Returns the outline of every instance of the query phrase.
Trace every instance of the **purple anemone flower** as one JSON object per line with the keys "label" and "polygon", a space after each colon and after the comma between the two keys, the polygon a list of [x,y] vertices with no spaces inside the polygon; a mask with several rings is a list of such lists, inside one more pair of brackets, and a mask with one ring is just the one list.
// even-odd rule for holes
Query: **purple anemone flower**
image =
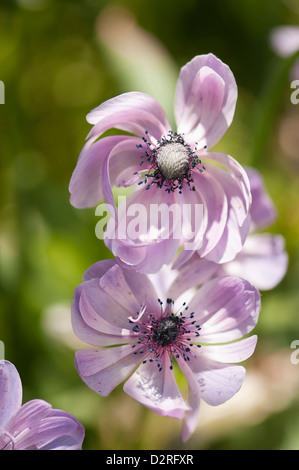
{"label": "purple anemone flower", "polygon": [[49,403],[39,399],[31,400],[22,406],[22,386],[19,374],[14,365],[6,360],[0,360],[0,450],[81,450],[85,432],[83,426],[72,416],[66,412],[59,410],[53,409]]}
{"label": "purple anemone flower", "polygon": [[250,233],[247,238],[241,252],[237,254],[234,260],[220,265],[201,258],[197,253],[193,254],[187,261],[185,256],[180,259],[180,255],[172,266],[178,273],[171,288],[171,292],[181,292],[181,287],[183,278],[189,280],[190,286],[199,285],[214,277],[228,275],[232,275],[244,278],[260,290],[269,290],[273,288],[282,280],[286,273],[288,264],[288,255],[285,249],[285,240],[280,234],[276,234],[264,232],[277,218],[277,212],[274,205],[265,188],[263,180],[259,172],[253,168],[248,167],[246,170],[250,183],[252,198],[252,203],[250,211],[251,220]]}
{"label": "purple anemone flower", "polygon": [[[251,197],[247,175],[241,165],[229,155],[208,150],[219,141],[232,122],[237,98],[237,87],[234,76],[229,67],[212,54],[195,57],[181,68],[175,92],[174,112],[177,129],[173,130],[160,104],[149,95],[138,92],[128,92],[108,100],[88,114],[87,121],[94,126],[87,136],[88,140],[82,150],[70,182],[71,204],[77,208],[93,207],[104,199],[112,216],[107,226],[104,241],[121,265],[146,273],[153,273],[171,262],[178,249],[197,251],[200,256],[218,263],[229,261],[241,250],[249,230],[250,220],[249,213]],[[145,215],[140,221],[136,236],[128,235],[128,212],[137,205],[146,208],[146,215],[150,214],[152,207],[175,207],[182,210],[168,231],[169,217],[149,217],[144,224]],[[124,202],[116,208],[112,187],[130,187],[134,189]],[[101,136],[113,127],[134,135]],[[196,207],[196,215],[183,212],[186,207]],[[199,223],[196,219],[200,207],[202,211]],[[178,223],[181,230],[177,230]]]}
{"label": "purple anemone flower", "polygon": [[[105,260],[95,264],[86,271],[83,282],[76,288],[72,306],[72,321],[74,332],[81,340],[95,347],[77,351],[75,358],[76,368],[83,381],[93,390],[103,396],[108,396],[114,388],[124,381],[124,391],[144,406],[161,415],[180,419],[185,418],[182,438],[185,442],[196,428],[199,406],[201,398],[211,405],[219,405],[231,398],[241,387],[245,374],[245,367],[233,363],[243,361],[252,355],[258,338],[254,335],[244,338],[256,325],[260,307],[260,297],[258,291],[246,281],[233,277],[218,278],[209,282],[190,295],[188,281],[184,285],[186,292],[178,298],[170,299],[166,287],[173,273],[166,267],[169,272],[147,275],[123,268],[114,260]],[[174,373],[178,366],[188,380],[189,397],[187,402],[180,393]]]}

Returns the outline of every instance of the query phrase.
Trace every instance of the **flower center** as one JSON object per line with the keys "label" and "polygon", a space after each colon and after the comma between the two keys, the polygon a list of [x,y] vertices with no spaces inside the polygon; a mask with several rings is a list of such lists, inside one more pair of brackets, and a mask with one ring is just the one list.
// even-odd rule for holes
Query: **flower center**
{"label": "flower center", "polygon": [[160,188],[164,187],[165,190],[170,193],[178,189],[181,194],[184,182],[193,192],[195,190],[193,176],[193,171],[197,171],[201,174],[205,169],[196,153],[197,149],[192,149],[184,140],[183,136],[170,130],[167,135],[158,140],[153,141],[150,137],[148,131],[145,132],[146,137],[143,137],[144,144],[137,144],[137,148],[145,150],[140,163],[141,166],[146,160],[150,162],[151,166],[149,170],[145,175],[145,179],[140,181],[138,184],[146,184],[146,190],[150,189],[151,186],[155,184]]}
{"label": "flower center", "polygon": [[155,330],[153,334],[153,340],[159,345],[163,347],[167,346],[174,342],[177,337],[178,337],[180,324],[180,318],[173,316],[170,317],[162,318],[157,325]]}
{"label": "flower center", "polygon": [[[137,318],[129,317],[129,323],[134,325],[131,329],[137,336],[137,340],[132,344],[133,354],[140,354],[144,356],[143,363],[156,361],[159,371],[162,371],[161,358],[166,352],[170,355],[171,363],[174,358],[182,357],[184,361],[189,361],[192,347],[201,347],[201,345],[195,343],[198,341],[200,326],[194,318],[194,311],[187,315],[188,306],[183,302],[184,311],[180,311],[179,315],[172,313],[173,299],[167,299],[167,305],[162,316],[158,317],[153,313],[146,313],[146,308],[144,305],[138,313]],[[158,301],[162,309],[162,302],[159,298]]]}
{"label": "flower center", "polygon": [[156,159],[157,166],[161,173],[164,179],[169,180],[182,179],[185,175],[189,168],[189,154],[183,144],[174,142],[165,144],[158,149]]}

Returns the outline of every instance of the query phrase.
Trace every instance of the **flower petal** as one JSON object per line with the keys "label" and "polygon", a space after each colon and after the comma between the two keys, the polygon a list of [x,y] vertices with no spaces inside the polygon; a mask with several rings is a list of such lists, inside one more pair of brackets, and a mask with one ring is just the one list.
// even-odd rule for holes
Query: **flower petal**
{"label": "flower petal", "polygon": [[176,298],[192,287],[198,286],[206,282],[211,278],[218,268],[218,264],[214,263],[203,258],[200,258],[197,253],[194,253],[192,257],[184,264],[180,266],[178,270],[175,278],[169,288],[168,295],[171,298]]}
{"label": "flower petal", "polygon": [[124,345],[101,349],[82,350],[76,351],[75,358],[75,364],[78,372],[83,381],[93,390],[97,393],[103,396],[108,396],[115,387],[125,380],[128,376],[143,359],[139,351],[142,347],[138,345],[134,348],[130,345]]}
{"label": "flower petal", "polygon": [[72,305],[72,323],[75,334],[81,339],[87,343],[99,346],[110,345],[131,341],[134,335],[130,329],[129,317],[138,312],[137,303],[128,287],[126,288],[126,292],[132,297],[133,303],[127,305],[127,307],[134,306],[134,310],[127,310],[125,305],[120,305],[121,295],[116,296],[115,292],[121,292],[121,289],[114,291],[113,295],[105,291],[105,283],[108,278],[103,276],[100,280],[96,278],[84,282],[76,288]]}
{"label": "flower petal", "polygon": [[288,256],[285,250],[285,244],[283,236],[263,233],[264,234],[252,234],[248,236],[241,253],[239,253],[235,259],[228,263],[223,264],[219,269],[219,273],[228,275],[239,276],[247,280],[261,290],[268,290],[274,288],[283,278],[287,270],[288,262]]}
{"label": "flower petal", "polygon": [[0,363],[0,429],[3,428],[4,429],[6,424],[9,420],[18,410],[21,406],[22,402],[22,385],[20,377],[17,370],[13,364],[6,360],[1,360]]}
{"label": "flower petal", "polygon": [[266,191],[264,185],[262,177],[258,171],[252,168],[247,167],[246,170],[249,179],[251,192],[252,196],[252,204],[250,209],[251,221],[251,232],[259,229],[263,229],[274,223],[277,217],[277,212],[273,203]]}
{"label": "flower petal", "polygon": [[[203,218],[201,230],[202,237],[201,242],[201,246],[198,247],[199,254],[204,257],[213,250],[213,249],[218,243],[225,229],[228,215],[228,207],[226,195],[221,184],[206,171],[201,174],[194,172],[193,176],[195,184],[196,190],[189,196],[191,203],[197,198],[197,204],[203,204]],[[185,200],[184,203],[189,203],[186,199],[186,194],[184,191],[183,196]]]}
{"label": "flower petal", "polygon": [[[143,188],[138,190],[125,199],[118,207],[116,215],[116,220],[111,218],[108,222],[104,240],[106,245],[112,252],[120,264],[125,267],[137,270],[144,273],[153,273],[157,271],[165,264],[169,264],[172,260],[180,244],[180,229],[181,225],[180,212],[180,207],[177,203],[173,193],[169,194],[157,187],[152,187],[147,191]],[[172,207],[178,215],[172,225]],[[164,216],[160,217],[160,210]]]}
{"label": "flower petal", "polygon": [[202,346],[200,352],[208,359],[223,363],[234,363],[241,362],[249,358],[253,353],[255,349],[257,341],[257,335],[251,335],[253,336],[231,343],[224,344],[218,345],[214,345]]}
{"label": "flower petal", "polygon": [[249,333],[256,325],[259,313],[260,305],[260,295],[256,288],[244,280],[236,277],[227,276],[227,277],[213,279],[201,287],[189,303],[189,310],[195,313],[194,317],[201,327],[199,341],[202,343],[218,343],[232,341],[241,337]]}
{"label": "flower petal", "polygon": [[193,143],[197,141],[199,148],[203,148],[206,144],[209,148],[217,143],[229,127],[232,121],[235,109],[237,97],[237,86],[233,75],[229,67],[222,62],[212,54],[195,56],[192,60],[182,67],[177,84],[175,99],[175,116],[179,133],[184,133],[187,143]]}
{"label": "flower petal", "polygon": [[123,140],[127,139],[127,136],[114,136],[110,137],[106,137],[92,144],[89,142],[84,146],[79,157],[76,167],[72,175],[69,186],[70,196],[70,201],[73,206],[77,208],[82,208],[93,207],[101,201],[104,197],[103,188],[103,167],[106,159],[115,145]]}
{"label": "flower petal", "polygon": [[32,400],[21,407],[17,413],[10,421],[8,427],[8,432],[12,435],[14,442],[15,450],[81,450],[84,437],[84,428],[74,417],[64,411],[52,409],[51,405],[42,400]]}
{"label": "flower petal", "polygon": [[183,418],[185,413],[189,408],[183,399],[179,391],[173,372],[170,368],[171,364],[169,354],[164,352],[160,365],[163,370],[158,370],[157,362],[147,362],[140,365],[133,375],[128,379],[124,385],[124,391],[130,396],[142,404],[160,415],[174,417],[179,419]]}
{"label": "flower petal", "polygon": [[120,129],[134,134],[141,137],[144,135],[146,129],[155,139],[160,139],[162,135],[166,135],[170,128],[169,124],[164,111],[158,102],[152,97],[144,93],[138,92],[128,92],[108,100],[103,103],[92,111],[87,116],[87,121],[94,125],[88,137],[98,137],[109,129],[114,128]]}
{"label": "flower petal", "polygon": [[244,367],[239,365],[223,364],[206,358],[199,349],[199,352],[196,357],[192,356],[188,364],[199,386],[201,396],[209,405],[216,406],[225,402],[237,393],[243,383],[246,371]]}
{"label": "flower petal", "polygon": [[192,371],[188,363],[180,356],[177,360],[180,367],[182,371],[187,379],[188,385],[188,401],[190,409],[186,414],[182,434],[182,441],[185,442],[187,441],[196,428],[198,421],[200,402],[201,393],[200,392],[200,385],[197,381],[195,376]]}

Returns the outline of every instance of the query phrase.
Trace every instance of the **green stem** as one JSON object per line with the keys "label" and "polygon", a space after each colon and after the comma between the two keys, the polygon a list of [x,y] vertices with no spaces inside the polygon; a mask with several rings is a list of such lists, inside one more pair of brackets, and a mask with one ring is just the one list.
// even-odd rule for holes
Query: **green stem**
{"label": "green stem", "polygon": [[284,59],[275,64],[274,70],[269,74],[269,78],[263,88],[256,113],[252,120],[255,127],[253,132],[252,145],[249,158],[249,164],[255,167],[259,167],[264,160],[266,155],[266,148],[270,134],[274,127],[277,116],[285,89],[286,85],[290,81],[289,77],[289,73],[296,60],[299,56],[299,50],[294,54]]}

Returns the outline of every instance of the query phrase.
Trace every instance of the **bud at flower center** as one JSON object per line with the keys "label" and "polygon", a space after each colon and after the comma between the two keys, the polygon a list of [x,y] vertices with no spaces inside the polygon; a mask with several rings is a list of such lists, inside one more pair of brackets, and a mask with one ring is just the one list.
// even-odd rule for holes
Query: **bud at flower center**
{"label": "bud at flower center", "polygon": [[184,177],[189,167],[189,153],[183,144],[175,142],[171,142],[163,145],[158,149],[156,161],[158,168],[163,176],[167,180],[172,180],[179,179]]}

